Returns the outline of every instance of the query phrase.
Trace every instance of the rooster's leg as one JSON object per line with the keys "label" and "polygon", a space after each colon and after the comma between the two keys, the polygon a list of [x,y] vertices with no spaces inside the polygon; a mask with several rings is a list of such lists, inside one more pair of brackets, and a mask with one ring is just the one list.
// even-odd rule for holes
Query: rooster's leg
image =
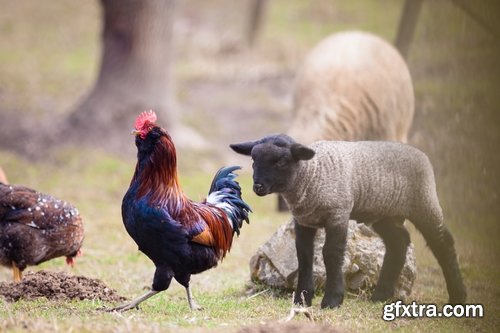
{"label": "rooster's leg", "polygon": [[203,308],[199,305],[197,303],[194,299],[190,288],[189,285],[186,288],[187,296],[189,305],[191,310],[193,311],[198,310],[202,310]]}
{"label": "rooster's leg", "polygon": [[133,301],[111,309],[108,309],[109,312],[117,311],[118,312],[124,312],[131,309],[136,308],[137,308],[139,304],[158,293],[159,293],[159,291],[151,290],[149,291],[143,295],[133,300]]}
{"label": "rooster's leg", "polygon": [[185,287],[187,295],[189,306],[192,311],[198,310],[202,310],[203,308],[199,305],[196,302],[193,297],[189,284],[191,275],[187,273],[182,274],[176,273],[175,278],[181,285]]}
{"label": "rooster's leg", "polygon": [[22,272],[13,261],[12,264],[13,276],[14,282],[20,282],[22,279]]}

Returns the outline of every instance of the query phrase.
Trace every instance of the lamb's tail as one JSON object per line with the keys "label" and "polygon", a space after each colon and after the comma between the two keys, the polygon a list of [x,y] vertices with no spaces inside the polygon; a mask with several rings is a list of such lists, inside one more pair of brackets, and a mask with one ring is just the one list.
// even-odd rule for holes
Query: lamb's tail
{"label": "lamb's tail", "polygon": [[230,167],[223,167],[217,172],[212,182],[206,201],[220,208],[225,211],[232,224],[233,232],[237,232],[238,236],[244,220],[249,224],[249,219],[248,215],[251,209],[247,203],[245,203],[241,197],[241,188],[239,184],[235,179],[237,176],[233,171],[241,169],[239,166],[234,166]]}

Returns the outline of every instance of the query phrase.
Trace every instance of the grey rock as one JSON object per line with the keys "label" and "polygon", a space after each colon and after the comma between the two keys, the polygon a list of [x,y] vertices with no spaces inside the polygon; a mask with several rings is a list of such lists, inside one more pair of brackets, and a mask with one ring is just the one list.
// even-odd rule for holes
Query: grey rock
{"label": "grey rock", "polygon": [[[342,268],[346,284],[346,289],[353,293],[371,293],[377,282],[383,260],[385,249],[383,242],[370,227],[349,220],[348,238],[344,264]],[[279,228],[266,244],[261,245],[257,252],[250,260],[250,268],[252,281],[273,287],[291,290],[295,288],[297,281],[298,265],[295,247],[295,233],[293,223],[289,222]],[[417,271],[413,245],[412,243],[407,250],[406,262],[396,287],[394,297],[399,298],[405,298],[410,295]],[[324,229],[319,229],[315,241],[313,276],[316,288],[323,289],[326,279],[326,273],[322,255],[322,250],[325,238]]]}

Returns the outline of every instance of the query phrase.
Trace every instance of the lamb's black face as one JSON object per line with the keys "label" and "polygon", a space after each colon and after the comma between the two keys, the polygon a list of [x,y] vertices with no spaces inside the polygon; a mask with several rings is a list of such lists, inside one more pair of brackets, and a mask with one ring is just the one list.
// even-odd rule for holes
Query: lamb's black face
{"label": "lamb's black face", "polygon": [[255,144],[251,152],[251,156],[253,160],[253,169],[254,191],[257,195],[262,196],[272,193],[278,193],[286,191],[289,180],[293,178],[294,172],[297,166],[297,162],[292,159],[290,149],[286,147],[279,147],[272,143]]}
{"label": "lamb's black face", "polygon": [[314,151],[302,145],[297,143],[291,138],[283,134],[279,134],[266,137],[257,141],[230,145],[231,148],[238,153],[251,156],[253,160],[253,178],[254,184],[253,188],[255,193],[260,196],[264,196],[271,193],[281,193],[287,191],[296,176],[300,160],[308,160],[314,156]]}

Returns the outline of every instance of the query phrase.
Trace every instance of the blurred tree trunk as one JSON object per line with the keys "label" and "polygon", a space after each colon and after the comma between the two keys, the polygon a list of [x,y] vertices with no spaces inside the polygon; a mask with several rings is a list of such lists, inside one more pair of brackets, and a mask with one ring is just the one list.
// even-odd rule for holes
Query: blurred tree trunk
{"label": "blurred tree trunk", "polygon": [[248,46],[252,47],[254,45],[260,31],[263,23],[263,19],[265,12],[267,0],[250,0],[250,8],[247,26],[246,33],[246,38]]}
{"label": "blurred tree trunk", "polygon": [[[86,141],[93,141],[94,134],[105,133],[107,138],[100,136],[96,139],[102,142],[114,134],[109,131],[131,130],[135,116],[143,110],[153,108],[165,126],[172,127],[176,121],[171,75],[172,49],[172,31],[176,0],[149,0],[145,1],[127,0],[102,0],[103,17],[102,54],[99,74],[94,86],[89,93],[74,109],[67,120],[69,135]],[[122,139],[122,135],[115,132]]]}
{"label": "blurred tree trunk", "polygon": [[395,45],[405,59],[407,59],[411,43],[413,39],[414,32],[417,24],[418,18],[422,4],[423,0],[406,0],[404,4],[402,12],[399,23],[398,30],[395,42]]}

